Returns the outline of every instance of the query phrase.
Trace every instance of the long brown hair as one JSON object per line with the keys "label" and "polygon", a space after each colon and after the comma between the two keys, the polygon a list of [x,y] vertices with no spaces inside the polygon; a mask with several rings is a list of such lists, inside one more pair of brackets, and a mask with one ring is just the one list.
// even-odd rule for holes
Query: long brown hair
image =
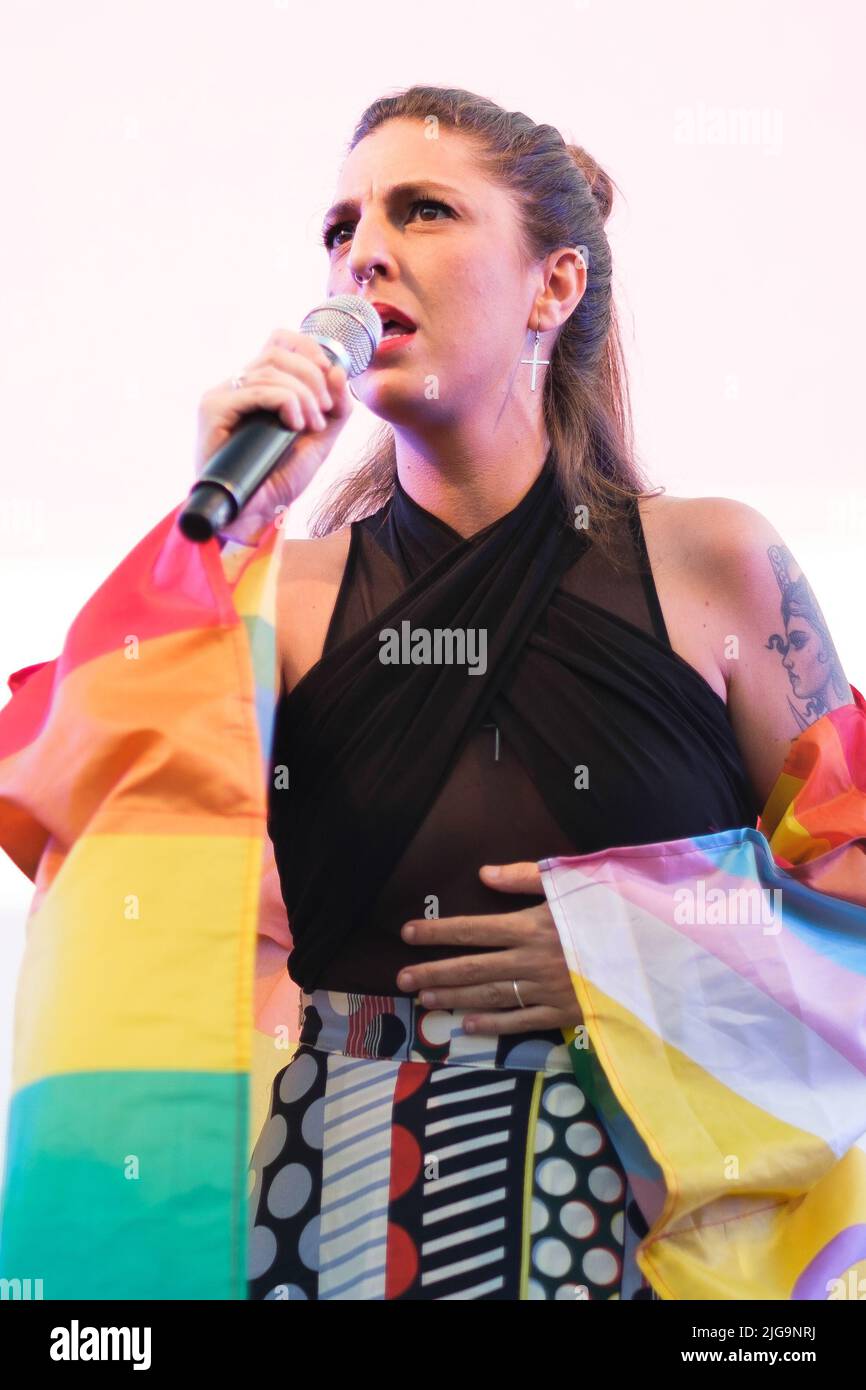
{"label": "long brown hair", "polygon": [[[588,269],[586,292],[558,333],[543,387],[543,417],[556,462],[558,486],[570,518],[579,504],[586,504],[593,542],[608,550],[614,510],[625,498],[647,494],[646,479],[636,459],[628,382],[612,288],[612,257],[604,225],[612,207],[614,183],[584,148],[566,144],[558,130],[465,90],[415,85],[397,95],[378,98],[362,113],[346,152],[390,119],[413,118],[428,124],[432,119],[472,138],[481,170],[516,198],[523,252],[529,261],[539,261],[557,247],[581,246]],[[354,474],[334,484],[316,513],[310,532],[320,537],[383,506],[393,493],[396,465],[394,428],[385,423],[374,433]]]}

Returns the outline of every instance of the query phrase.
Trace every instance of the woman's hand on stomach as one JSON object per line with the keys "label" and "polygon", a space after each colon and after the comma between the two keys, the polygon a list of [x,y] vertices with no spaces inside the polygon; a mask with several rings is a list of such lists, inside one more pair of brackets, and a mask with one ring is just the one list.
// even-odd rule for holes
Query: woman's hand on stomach
{"label": "woman's hand on stomach", "polygon": [[[415,946],[458,946],[486,948],[481,955],[467,955],[410,966],[398,973],[398,988],[417,995],[423,1007],[471,1011],[462,1023],[466,1031],[487,1034],[508,1034],[577,1027],[583,1020],[555,924],[547,902],[510,913],[413,920],[404,924],[401,937]],[[544,892],[537,863],[530,862],[481,867],[480,874],[487,885],[505,892],[537,895]],[[514,980],[524,1007],[520,1006],[514,988]]]}

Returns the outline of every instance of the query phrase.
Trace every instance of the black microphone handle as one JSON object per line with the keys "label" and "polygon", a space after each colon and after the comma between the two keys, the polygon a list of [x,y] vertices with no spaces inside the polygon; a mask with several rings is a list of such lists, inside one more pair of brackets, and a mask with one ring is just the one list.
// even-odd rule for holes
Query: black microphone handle
{"label": "black microphone handle", "polygon": [[[178,518],[178,524],[185,537],[195,542],[206,542],[219,530],[230,524],[302,432],[284,427],[277,413],[263,409],[248,414],[241,419],[229,439],[207,463]],[[338,334],[317,330],[313,324],[308,334],[323,350],[332,363],[339,363],[349,377],[364,369],[375,351],[378,337],[371,343],[369,355],[364,361],[349,353],[347,345]],[[301,331],[310,319],[308,314]]]}
{"label": "black microphone handle", "polygon": [[262,409],[244,416],[228,440],[206,465],[178,518],[178,524],[184,536],[193,541],[206,542],[217,532],[230,524],[301,432],[284,427],[274,412]]}

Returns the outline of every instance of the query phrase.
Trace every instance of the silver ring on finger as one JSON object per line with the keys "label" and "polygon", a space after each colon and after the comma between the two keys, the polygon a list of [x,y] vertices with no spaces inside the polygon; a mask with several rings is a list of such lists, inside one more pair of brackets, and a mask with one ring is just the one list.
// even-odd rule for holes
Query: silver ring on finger
{"label": "silver ring on finger", "polygon": [[239,389],[242,385],[245,379],[245,374],[241,371],[231,379],[231,385],[233,389]]}
{"label": "silver ring on finger", "polygon": [[512,980],[512,984],[515,996],[519,1006],[523,1010],[526,1006],[522,1000],[520,994],[516,980]]}

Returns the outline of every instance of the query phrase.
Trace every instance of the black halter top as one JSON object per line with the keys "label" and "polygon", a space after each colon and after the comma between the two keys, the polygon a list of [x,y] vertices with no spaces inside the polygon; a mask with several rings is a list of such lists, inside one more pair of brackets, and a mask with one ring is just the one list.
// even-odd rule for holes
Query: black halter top
{"label": "black halter top", "polygon": [[380,510],[352,524],[349,553],[321,658],[277,704],[271,762],[289,773],[270,780],[268,827],[293,936],[288,971],[301,988],[398,995],[397,972],[408,964],[477,952],[475,948],[414,948],[401,940],[400,927],[411,918],[506,912],[542,902],[542,897],[497,893],[477,877],[481,864],[514,862],[689,837],[754,823],[760,810],[735,741],[724,701],[670,646],[646,551],[638,507],[626,502],[615,534],[616,566],[566,513],[551,452],[520,503],[468,539],[414,501],[395,477],[394,495]]}

